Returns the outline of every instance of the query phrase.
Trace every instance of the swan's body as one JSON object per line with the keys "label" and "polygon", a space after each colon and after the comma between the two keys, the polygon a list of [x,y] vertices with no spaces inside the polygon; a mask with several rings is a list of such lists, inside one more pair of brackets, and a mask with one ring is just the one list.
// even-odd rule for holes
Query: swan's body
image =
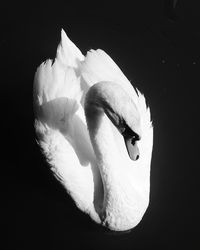
{"label": "swan's body", "polygon": [[138,224],[147,208],[149,201],[150,177],[150,167],[153,139],[153,130],[150,119],[150,111],[146,106],[144,96],[136,92],[130,83],[117,66],[107,54],[101,50],[90,50],[85,58],[77,47],[70,40],[62,30],[62,39],[57,51],[57,56],[54,63],[50,60],[40,65],[35,75],[34,88],[34,99],[36,110],[36,120],[35,125],[39,143],[56,177],[60,180],[79,208],[84,212],[88,213],[93,220],[113,230],[120,231],[131,229]]}

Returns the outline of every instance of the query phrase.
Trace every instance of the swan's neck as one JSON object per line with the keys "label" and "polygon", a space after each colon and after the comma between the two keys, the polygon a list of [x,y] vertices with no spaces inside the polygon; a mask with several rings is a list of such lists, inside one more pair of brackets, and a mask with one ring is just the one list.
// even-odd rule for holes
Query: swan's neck
{"label": "swan's neck", "polygon": [[137,194],[134,195],[134,188],[127,179],[129,179],[126,173],[126,163],[121,159],[121,155],[119,151],[114,138],[112,125],[110,120],[105,113],[105,111],[102,102],[102,96],[99,91],[95,89],[95,85],[93,85],[92,90],[89,91],[86,97],[85,106],[85,111],[89,133],[92,145],[97,158],[97,162],[102,179],[103,184],[104,188],[104,199],[102,207],[102,211],[100,216],[103,222],[111,228],[118,228],[116,227],[127,229],[126,226],[131,221],[137,225],[135,217],[132,213],[133,210],[136,214],[137,213],[136,209],[132,203],[132,197],[134,196],[134,204],[137,203]]}
{"label": "swan's neck", "polygon": [[93,115],[93,119],[87,116],[87,122],[91,140],[96,157],[102,180],[104,188],[104,200],[102,208],[102,215],[107,209],[108,211],[108,206],[116,207],[114,203],[115,199],[118,195],[117,194],[117,185],[118,187],[117,178],[118,170],[119,170],[118,166],[120,161],[119,157],[119,153],[114,140],[111,126],[111,122],[104,112],[103,107],[99,107],[95,106],[90,107],[90,111]]}

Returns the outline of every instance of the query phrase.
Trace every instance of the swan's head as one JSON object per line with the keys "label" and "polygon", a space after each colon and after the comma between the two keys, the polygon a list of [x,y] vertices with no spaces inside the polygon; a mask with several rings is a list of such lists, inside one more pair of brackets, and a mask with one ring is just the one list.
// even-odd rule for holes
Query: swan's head
{"label": "swan's head", "polygon": [[93,129],[97,127],[94,121],[96,115],[100,117],[99,114],[103,111],[120,132],[124,139],[128,154],[131,160],[137,160],[139,157],[139,150],[137,145],[137,141],[141,139],[140,115],[136,105],[126,91],[119,85],[115,83],[109,82],[99,82],[91,87],[86,96],[85,103],[85,108],[86,116],[88,121],[89,129]]}

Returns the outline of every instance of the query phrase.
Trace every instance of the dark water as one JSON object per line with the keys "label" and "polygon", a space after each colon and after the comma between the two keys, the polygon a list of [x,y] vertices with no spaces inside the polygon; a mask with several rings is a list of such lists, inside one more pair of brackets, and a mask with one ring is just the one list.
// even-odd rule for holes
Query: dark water
{"label": "dark water", "polygon": [[[1,223],[5,234],[3,238],[8,249],[152,249],[180,249],[181,244],[192,249],[197,241],[197,232],[196,227],[198,216],[198,165],[197,158],[198,138],[197,120],[199,115],[198,107],[198,87],[200,79],[200,35],[198,25],[197,5],[183,1],[178,1],[175,13],[176,17],[173,21],[164,9],[163,1],[140,1],[135,1],[133,5],[127,6],[118,4],[110,5],[101,3],[85,6],[78,3],[61,5],[50,4],[46,5],[27,4],[26,6],[17,4],[11,8],[8,3],[3,10],[5,15],[1,16],[1,38],[0,42],[1,66],[1,123],[3,127],[1,131],[1,181],[3,185],[1,198],[3,210],[1,214]],[[123,234],[114,234],[103,230],[92,222],[75,208],[73,203],[59,184],[50,173],[40,153],[34,138],[32,102],[32,81],[37,66],[44,60],[55,56],[56,48],[59,41],[61,28],[65,29],[69,36],[84,53],[91,48],[102,48],[112,57],[121,68],[129,79],[144,93],[151,108],[154,130],[154,148],[152,160],[150,205],[141,223],[134,229]]]}

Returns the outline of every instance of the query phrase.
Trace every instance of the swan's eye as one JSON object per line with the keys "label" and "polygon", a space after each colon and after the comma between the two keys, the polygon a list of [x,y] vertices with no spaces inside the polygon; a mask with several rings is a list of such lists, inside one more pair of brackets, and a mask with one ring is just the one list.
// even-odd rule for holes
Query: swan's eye
{"label": "swan's eye", "polygon": [[134,144],[135,142],[136,141],[140,139],[138,135],[126,124],[124,124],[124,125],[120,127],[120,131],[123,136],[127,138],[131,139],[131,143]]}
{"label": "swan's eye", "polygon": [[120,131],[123,135],[125,131],[125,127],[120,127]]}

